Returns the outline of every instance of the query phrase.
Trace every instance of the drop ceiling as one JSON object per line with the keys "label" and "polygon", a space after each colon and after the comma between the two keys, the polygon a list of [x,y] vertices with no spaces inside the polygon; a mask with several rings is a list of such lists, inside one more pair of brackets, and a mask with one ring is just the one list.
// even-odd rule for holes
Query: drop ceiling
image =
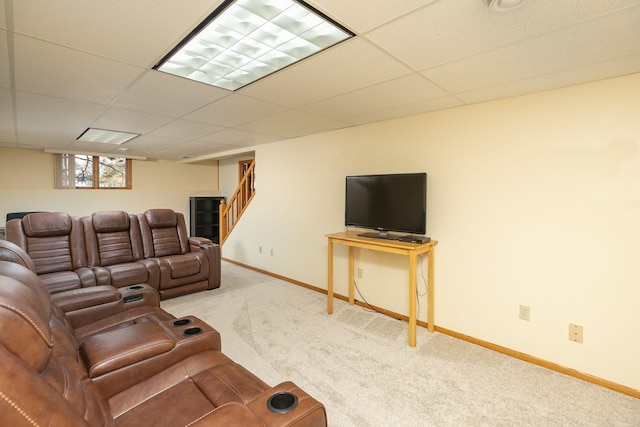
{"label": "drop ceiling", "polygon": [[[156,159],[196,161],[251,149],[258,145],[342,128],[551,89],[640,72],[640,0],[528,0],[516,10],[499,13],[488,8],[484,0],[348,0],[307,0],[311,5],[356,33],[356,37],[233,92],[150,69],[220,4],[222,0],[136,0],[87,1],[83,0],[6,0],[0,4],[0,147],[99,153],[132,155]],[[142,135],[120,146],[75,141],[89,127],[135,132]]]}

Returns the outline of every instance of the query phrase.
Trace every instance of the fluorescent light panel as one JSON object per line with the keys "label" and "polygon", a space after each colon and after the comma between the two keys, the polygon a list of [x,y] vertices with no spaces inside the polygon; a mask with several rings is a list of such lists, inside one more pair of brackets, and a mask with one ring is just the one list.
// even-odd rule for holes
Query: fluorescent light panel
{"label": "fluorescent light panel", "polygon": [[153,68],[161,71],[233,91],[318,52],[356,35],[302,1],[284,0],[237,0],[226,1]]}
{"label": "fluorescent light panel", "polygon": [[92,142],[117,145],[122,144],[140,135],[141,134],[125,132],[91,128],[87,128],[77,139],[79,141]]}

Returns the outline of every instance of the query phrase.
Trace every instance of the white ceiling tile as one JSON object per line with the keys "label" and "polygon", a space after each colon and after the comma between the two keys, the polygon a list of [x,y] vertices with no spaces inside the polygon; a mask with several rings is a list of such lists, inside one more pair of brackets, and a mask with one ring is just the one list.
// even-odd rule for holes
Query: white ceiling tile
{"label": "white ceiling tile", "polygon": [[135,133],[145,133],[156,129],[170,122],[172,119],[168,117],[127,110],[115,107],[111,107],[106,110],[90,127],[110,130],[114,130]]}
{"label": "white ceiling tile", "polygon": [[494,12],[479,0],[447,0],[434,3],[411,14],[373,31],[366,36],[417,70],[422,70],[500,47],[505,46],[550,32],[562,27],[569,26],[635,3],[638,0],[582,1],[578,2],[572,1],[543,0],[529,1],[514,11],[502,13]]}
{"label": "white ceiling tile", "polygon": [[3,3],[0,3],[0,28],[5,29],[7,28],[6,21],[7,17],[6,16],[5,2],[1,2]]}
{"label": "white ceiling tile", "polygon": [[516,96],[578,84],[628,74],[637,73],[640,66],[640,54],[630,56],[560,71],[517,81],[460,93],[455,95],[466,103],[476,103],[491,100]]}
{"label": "white ceiling tile", "polygon": [[456,107],[464,105],[464,103],[456,97],[449,96],[430,100],[388,109],[376,111],[371,113],[349,118],[348,120],[355,125],[359,125],[369,123],[409,116]]}
{"label": "white ceiling tile", "polygon": [[257,145],[275,141],[282,139],[275,136],[229,128],[215,133],[213,133],[197,139],[197,141],[216,144],[227,145],[233,145],[246,146]]}
{"label": "white ceiling tile", "polygon": [[349,92],[411,73],[411,70],[362,38],[355,38],[342,43],[321,54],[309,58],[242,89],[242,93],[261,99],[273,99],[284,105],[291,107],[298,107]]}
{"label": "white ceiling tile", "polygon": [[121,147],[143,152],[152,153],[183,142],[179,139],[153,135],[147,134],[149,135],[142,135],[122,144]]}
{"label": "white ceiling tile", "polygon": [[15,71],[16,89],[23,91],[63,98],[73,99],[108,105],[121,91],[132,83],[144,70],[128,65],[38,40],[22,36],[15,35]]}
{"label": "white ceiling tile", "polygon": [[[640,7],[634,7],[598,20],[590,21],[532,39],[500,48],[484,54],[474,56],[424,71],[425,76],[452,93],[459,93],[533,77],[573,68],[640,52],[640,18]],[[628,38],[630,33],[637,32],[637,37]],[[630,31],[620,31],[629,26]]]}
{"label": "white ceiling tile", "polygon": [[358,34],[368,31],[376,27],[399,17],[418,8],[433,2],[435,0],[405,0],[397,2],[385,0],[352,0],[348,1],[340,0],[317,0],[313,2],[317,8],[340,23]]}
{"label": "white ceiling tile", "polygon": [[[84,141],[78,141],[76,140],[64,148],[65,151],[69,151],[74,152],[80,154],[86,153],[87,154],[96,154],[108,156],[120,156],[125,154],[117,149],[121,146],[113,144],[95,143]],[[139,154],[140,153],[126,152],[126,154],[133,155]]]}
{"label": "white ceiling tile", "polygon": [[11,87],[10,68],[11,62],[9,56],[7,33],[5,30],[0,30],[0,87],[9,88]]}
{"label": "white ceiling tile", "polygon": [[209,0],[190,0],[187,7],[182,3],[174,0],[92,1],[90,4],[85,0],[27,1],[13,1],[13,12],[16,32],[24,34],[91,53],[144,67],[151,67],[211,12],[221,2]]}
{"label": "white ceiling tile", "polygon": [[286,107],[245,96],[238,93],[232,93],[232,94],[184,116],[183,119],[223,126],[236,126],[248,122],[275,115],[280,112],[286,110]]}
{"label": "white ceiling tile", "polygon": [[[223,0],[191,0],[188,7],[174,0],[105,1],[61,0],[50,2],[31,0],[8,0],[0,3],[0,146],[86,149],[74,139],[89,125],[142,132],[130,153],[159,158],[175,158],[178,152],[204,151],[228,155],[254,145],[351,126],[559,87],[640,72],[640,0],[530,0],[511,13],[492,12],[482,0],[404,0],[400,3],[380,0],[309,0],[310,4],[356,32],[357,36],[232,93],[149,69]],[[101,152],[117,152],[112,145]]]}
{"label": "white ceiling tile", "polygon": [[56,98],[48,96],[38,95],[26,92],[17,92],[16,95],[17,106],[16,111],[19,120],[30,120],[66,124],[84,124],[80,127],[86,128],[98,118],[107,108],[103,105],[90,103],[81,101]]}
{"label": "white ceiling tile", "polygon": [[14,108],[13,97],[12,92],[8,89],[4,88],[0,88],[0,117],[4,117],[13,118],[14,116]]}
{"label": "white ceiling tile", "polygon": [[380,110],[384,110],[408,104],[413,104],[426,100],[440,98],[448,94],[443,90],[418,74],[412,74],[376,85],[302,107],[302,110],[334,118],[349,118],[355,116],[359,116]]}
{"label": "white ceiling tile", "polygon": [[45,144],[45,146],[51,148],[64,149],[74,142],[79,135],[78,131],[80,128],[78,125],[66,123],[57,123],[23,119],[25,120],[18,120],[17,124],[19,133],[18,142],[21,144],[34,145]]}
{"label": "white ceiling tile", "polygon": [[203,123],[201,123],[178,119],[170,122],[168,124],[164,125],[149,133],[149,135],[161,136],[186,140],[200,137],[204,135],[222,130],[222,127]]}
{"label": "white ceiling tile", "polygon": [[183,157],[195,157],[208,152],[213,148],[211,144],[195,141],[189,141],[187,142],[182,142],[172,146],[155,151],[153,155],[165,158],[177,159]]}
{"label": "white ceiling tile", "polygon": [[307,126],[312,126],[332,119],[313,114],[295,110],[290,110],[270,117],[265,119],[258,120],[247,123],[238,127],[238,129],[285,137],[289,137],[294,129],[303,128]]}
{"label": "white ceiling tile", "polygon": [[129,88],[120,95],[112,105],[132,110],[148,112],[173,117],[179,117],[204,106],[216,100],[229,95],[228,91],[183,78],[179,78],[159,71],[149,70]]}
{"label": "white ceiling tile", "polygon": [[15,144],[17,141],[16,135],[16,131],[12,117],[9,117],[0,115],[0,143],[4,143]]}

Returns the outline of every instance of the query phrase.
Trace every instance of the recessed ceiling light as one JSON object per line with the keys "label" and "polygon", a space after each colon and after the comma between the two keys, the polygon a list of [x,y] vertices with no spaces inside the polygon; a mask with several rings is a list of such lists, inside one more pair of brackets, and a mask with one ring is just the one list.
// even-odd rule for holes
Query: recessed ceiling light
{"label": "recessed ceiling light", "polygon": [[484,0],[492,10],[496,11],[501,12],[513,10],[517,8],[523,4],[525,0]]}
{"label": "recessed ceiling light", "polygon": [[301,0],[226,0],[153,68],[157,70],[205,83],[229,90],[236,90],[261,78],[354,36],[355,34]]}
{"label": "recessed ceiling light", "polygon": [[76,139],[79,141],[91,142],[109,144],[114,144],[118,145],[128,141],[140,135],[141,134],[118,131],[116,131],[92,128],[88,128]]}

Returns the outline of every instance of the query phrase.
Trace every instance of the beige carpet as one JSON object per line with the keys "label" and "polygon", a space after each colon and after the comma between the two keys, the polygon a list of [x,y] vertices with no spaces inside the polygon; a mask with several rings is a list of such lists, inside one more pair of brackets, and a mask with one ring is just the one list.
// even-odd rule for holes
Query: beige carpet
{"label": "beige carpet", "polygon": [[176,316],[193,314],[208,322],[222,334],[223,352],[271,385],[290,379],[325,405],[331,427],[401,426],[640,426],[640,400],[571,378],[439,333],[430,334],[423,328],[418,328],[417,348],[407,347],[407,324],[337,300],[333,316],[326,313],[326,296],[223,261],[222,288],[163,301],[162,307]]}

